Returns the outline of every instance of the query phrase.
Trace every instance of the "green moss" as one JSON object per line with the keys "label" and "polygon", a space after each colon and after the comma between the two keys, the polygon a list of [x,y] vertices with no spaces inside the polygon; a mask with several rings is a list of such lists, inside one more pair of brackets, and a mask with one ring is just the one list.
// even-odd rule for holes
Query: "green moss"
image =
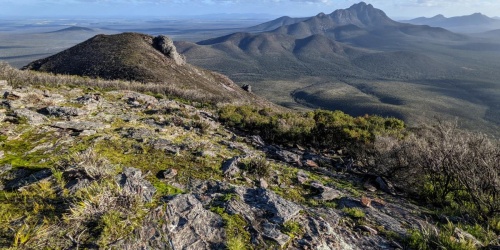
{"label": "green moss", "polygon": [[40,150],[33,150],[36,146],[45,143],[53,143],[58,139],[51,133],[39,134],[33,130],[29,130],[22,134],[19,139],[6,141],[0,145],[0,149],[4,151],[5,155],[4,158],[0,159],[0,164],[11,164],[14,168],[21,167],[31,169],[49,168],[59,159],[59,155],[52,151],[43,152]]}
{"label": "green moss", "polygon": [[292,238],[293,238],[301,234],[302,233],[302,229],[301,225],[298,222],[290,220],[284,223],[281,231],[286,234]]}
{"label": "green moss", "polygon": [[348,215],[350,217],[354,219],[362,219],[366,216],[362,209],[358,208],[345,208],[341,210]]}
{"label": "green moss", "polygon": [[156,196],[164,196],[180,194],[184,193],[184,191],[183,190],[176,187],[174,187],[159,180],[155,177],[151,177],[153,178],[148,178],[149,180],[155,188],[156,190]]}
{"label": "green moss", "polygon": [[220,215],[224,222],[224,227],[226,231],[226,247],[231,250],[236,250],[253,249],[251,242],[251,236],[246,228],[248,225],[245,219],[241,215],[235,214],[231,215],[226,213],[223,208],[219,207],[212,207],[211,211]]}

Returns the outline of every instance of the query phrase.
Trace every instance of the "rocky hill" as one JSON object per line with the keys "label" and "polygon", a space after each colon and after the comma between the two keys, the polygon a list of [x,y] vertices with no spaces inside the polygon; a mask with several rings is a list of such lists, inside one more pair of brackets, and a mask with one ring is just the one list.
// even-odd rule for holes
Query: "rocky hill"
{"label": "rocky hill", "polygon": [[[438,246],[450,249],[474,249],[484,246],[498,247],[500,227],[494,213],[485,221],[475,220],[472,204],[468,211],[456,206],[461,201],[468,201],[463,190],[460,197],[451,191],[448,212],[428,204],[423,198],[412,200],[408,197],[433,197],[418,173],[428,174],[426,168],[418,171],[418,165],[405,167],[403,151],[397,151],[398,143],[390,140],[405,133],[401,121],[369,116],[354,118],[339,112],[317,111],[313,113],[281,113],[275,110],[250,106],[201,107],[189,100],[175,101],[157,93],[153,96],[133,91],[116,89],[119,82],[101,82],[99,86],[114,86],[115,90],[99,87],[93,79],[50,75],[42,73],[19,71],[1,64],[0,80],[0,209],[0,248],[38,249],[49,248],[189,249],[434,249]],[[439,150],[421,151],[422,142],[408,140],[406,146],[415,158],[408,158],[410,163],[439,161]],[[487,167],[496,166],[499,155],[482,146],[481,173],[491,176]],[[488,140],[479,138],[481,143],[451,141],[461,137],[447,131],[445,145],[478,146]],[[376,154],[356,155],[353,150],[362,145],[378,145],[373,149],[364,146],[367,153],[379,148]],[[370,144],[376,134],[386,136],[377,144]],[[498,187],[486,177],[480,181]],[[463,162],[475,163],[460,153]],[[491,223],[491,229],[483,229],[483,223]],[[468,168],[455,172],[472,171],[477,168]],[[419,136],[417,140],[434,137]],[[396,161],[395,154],[403,157]]]}
{"label": "rocky hill", "polygon": [[131,81],[160,83],[174,89],[181,89],[201,99],[207,99],[234,100],[259,102],[257,97],[243,90],[226,77],[220,74],[196,67],[186,63],[184,57],[178,53],[170,38],[163,36],[154,37],[137,33],[124,33],[116,35],[98,35],[86,41],[52,56],[28,64],[23,69],[61,74],[85,76],[104,79],[118,79]]}

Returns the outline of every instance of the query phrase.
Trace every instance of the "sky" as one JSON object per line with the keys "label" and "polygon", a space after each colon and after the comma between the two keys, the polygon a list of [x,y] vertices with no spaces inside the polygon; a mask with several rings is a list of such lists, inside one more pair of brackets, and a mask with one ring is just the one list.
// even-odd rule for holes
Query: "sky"
{"label": "sky", "polygon": [[[215,14],[220,13],[251,13],[268,14],[275,17],[285,15],[297,17],[311,16],[321,12],[330,13],[337,9],[346,8],[362,0],[0,0],[0,18],[5,17],[143,17],[147,16],[154,17],[171,17]],[[450,16],[468,15],[474,13],[480,12],[491,17],[500,15],[500,0],[365,0],[365,2],[385,11],[391,17],[395,19],[420,17],[424,16],[429,17],[439,14]]]}

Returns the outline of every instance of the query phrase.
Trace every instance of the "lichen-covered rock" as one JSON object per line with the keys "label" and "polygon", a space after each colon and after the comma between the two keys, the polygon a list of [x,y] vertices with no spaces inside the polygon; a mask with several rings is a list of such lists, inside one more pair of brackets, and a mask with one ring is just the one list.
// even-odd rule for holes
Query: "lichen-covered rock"
{"label": "lichen-covered rock", "polygon": [[110,127],[110,125],[99,122],[83,121],[65,121],[61,122],[56,122],[51,125],[52,126],[57,128],[73,130],[73,131],[80,132],[87,130],[102,130]]}
{"label": "lichen-covered rock", "polygon": [[130,243],[128,249],[183,249],[187,250],[210,249],[225,249],[225,237],[224,222],[220,216],[204,208],[201,202],[193,194],[182,194],[174,197],[165,207],[161,206],[153,210],[145,219],[142,227],[135,231],[137,239]]}
{"label": "lichen-covered rock", "polygon": [[53,106],[49,106],[39,111],[43,114],[45,114],[51,116],[60,117],[64,117],[79,116],[87,114],[88,112],[84,110],[78,108],[70,107]]}
{"label": "lichen-covered rock", "polygon": [[240,173],[241,170],[240,169],[238,166],[240,159],[241,158],[237,156],[225,161],[222,165],[222,170],[225,177],[233,177]]}
{"label": "lichen-covered rock", "polygon": [[133,193],[139,196],[143,201],[147,202],[151,202],[154,194],[155,194],[156,190],[152,184],[148,181],[143,178],[141,170],[134,168],[125,168],[122,173],[116,176],[115,178],[118,183],[125,192]]}
{"label": "lichen-covered rock", "polygon": [[319,191],[319,194],[314,197],[316,199],[324,201],[328,201],[331,200],[336,199],[342,196],[342,193],[339,191],[329,187],[323,185],[317,182],[313,182],[310,186]]}
{"label": "lichen-covered rock", "polygon": [[20,109],[14,110],[14,115],[18,118],[22,118],[26,119],[29,124],[34,125],[39,125],[45,123],[47,120],[47,118],[43,115],[31,110],[23,108],[24,109]]}

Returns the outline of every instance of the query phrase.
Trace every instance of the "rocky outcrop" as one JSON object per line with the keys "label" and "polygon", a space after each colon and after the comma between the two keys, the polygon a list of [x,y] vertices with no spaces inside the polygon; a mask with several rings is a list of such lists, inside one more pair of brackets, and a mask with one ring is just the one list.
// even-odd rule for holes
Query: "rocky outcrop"
{"label": "rocky outcrop", "polygon": [[140,170],[135,168],[125,168],[122,173],[116,176],[115,178],[117,182],[125,192],[136,194],[137,196],[141,197],[144,202],[151,202],[152,198],[156,191],[156,190],[152,184],[144,179]]}
{"label": "rocky outcrop", "polygon": [[200,201],[193,194],[185,194],[179,195],[170,200],[166,207],[162,206],[158,207],[151,212],[144,221],[143,226],[136,230],[135,234],[139,240],[126,244],[128,249],[184,249],[188,250],[207,249],[224,249],[225,233],[223,219],[218,215],[205,209]]}
{"label": "rocky outcrop", "polygon": [[176,48],[173,42],[169,37],[162,35],[158,36],[153,39],[153,46],[158,50],[164,54],[166,56],[171,59],[178,65],[182,65],[186,64],[186,62],[185,57],[182,56],[178,53]]}

